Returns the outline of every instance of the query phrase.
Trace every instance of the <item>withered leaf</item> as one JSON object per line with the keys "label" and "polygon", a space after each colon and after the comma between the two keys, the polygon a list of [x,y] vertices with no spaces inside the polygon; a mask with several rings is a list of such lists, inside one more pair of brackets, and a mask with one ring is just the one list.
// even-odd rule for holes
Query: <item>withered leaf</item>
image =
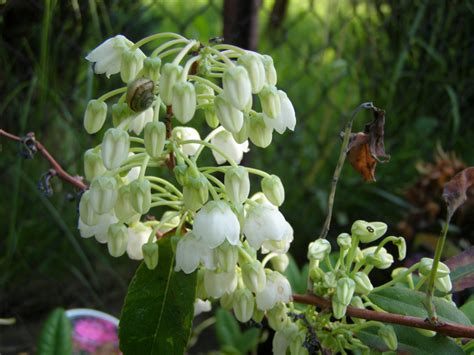
{"label": "withered leaf", "polygon": [[347,149],[348,159],[353,168],[361,174],[365,181],[375,181],[375,170],[377,162],[384,163],[389,161],[390,156],[385,153],[384,140],[385,111],[374,107],[372,107],[374,118],[372,122],[366,125],[364,131],[351,135]]}
{"label": "withered leaf", "polygon": [[457,174],[447,183],[445,184],[443,192],[443,197],[447,205],[448,215],[449,220],[454,213],[467,199],[467,192],[470,187],[474,184],[474,167],[468,167]]}
{"label": "withered leaf", "polygon": [[474,246],[471,246],[470,248],[461,253],[450,258],[444,262],[450,269],[450,277],[453,283],[453,291],[457,292],[469,288],[474,287]]}

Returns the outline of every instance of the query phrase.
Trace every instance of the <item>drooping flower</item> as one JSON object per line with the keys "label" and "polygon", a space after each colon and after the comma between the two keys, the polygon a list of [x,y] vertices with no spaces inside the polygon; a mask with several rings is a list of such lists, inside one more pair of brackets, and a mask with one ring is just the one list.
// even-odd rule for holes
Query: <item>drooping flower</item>
{"label": "drooping flower", "polygon": [[176,249],[176,262],[175,271],[179,271],[181,270],[188,275],[196,270],[200,263],[202,263],[206,269],[215,269],[214,252],[209,248],[192,232],[188,232],[187,234],[179,239]]}
{"label": "drooping flower", "polygon": [[154,113],[152,106],[144,111],[141,112],[130,118],[129,131],[135,133],[137,136],[140,135],[144,128],[147,124],[153,121],[153,117]]}
{"label": "drooping flower", "polygon": [[[243,154],[249,152],[248,144],[247,140],[240,144],[236,142],[231,133],[223,129],[216,133],[211,140],[211,144],[215,145],[219,149],[221,150],[238,164],[242,161]],[[216,151],[212,150],[212,153],[218,165],[226,163],[226,159]]]}
{"label": "drooping flower", "polygon": [[264,121],[266,125],[282,135],[287,128],[293,132],[296,124],[296,116],[294,108],[291,102],[285,92],[281,90],[278,90],[278,95],[280,98],[280,112],[275,118],[271,118],[264,113]]}
{"label": "drooping flower", "polygon": [[216,298],[221,298],[225,293],[229,294],[233,292],[236,288],[238,279],[235,270],[230,272],[218,272],[210,270],[205,270],[204,275],[204,286],[207,294],[211,297]]}
{"label": "drooping flower", "polygon": [[127,247],[127,253],[129,258],[135,260],[143,260],[143,254],[142,247],[148,240],[152,231],[152,229],[142,223],[138,222],[128,228],[129,237]]}
{"label": "drooping flower", "polygon": [[195,317],[200,314],[205,312],[209,312],[212,308],[211,302],[208,300],[205,301],[201,299],[197,298],[194,303],[194,314],[193,316]]}
{"label": "drooping flower", "polygon": [[[178,126],[173,129],[172,135],[175,139],[184,141],[187,140],[201,140],[200,136],[197,130],[191,127]],[[182,150],[186,155],[190,156],[194,155],[197,151],[199,149],[200,145],[196,143],[188,143],[181,146]]]}
{"label": "drooping flower", "polygon": [[266,285],[262,292],[256,293],[256,300],[257,308],[261,310],[265,311],[269,310],[273,308],[277,302],[282,302],[287,303],[291,301],[292,292],[290,284],[288,280],[282,275],[278,272],[272,270],[267,276]]}
{"label": "drooping flower", "polygon": [[107,242],[107,234],[109,226],[114,223],[118,222],[118,220],[113,212],[102,214],[98,216],[97,223],[91,226],[89,226],[82,222],[83,221],[79,218],[78,224],[78,228],[80,232],[81,237],[85,238],[89,238],[94,236],[98,242],[103,244]]}

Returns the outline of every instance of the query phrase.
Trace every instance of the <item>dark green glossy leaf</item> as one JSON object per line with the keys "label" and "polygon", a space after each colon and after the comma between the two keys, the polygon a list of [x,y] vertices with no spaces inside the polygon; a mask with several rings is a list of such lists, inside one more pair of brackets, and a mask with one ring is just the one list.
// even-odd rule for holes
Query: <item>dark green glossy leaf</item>
{"label": "dark green glossy leaf", "polygon": [[72,353],[72,333],[71,324],[65,313],[64,309],[58,308],[51,312],[44,324],[42,330],[38,343],[38,355],[59,355]]}
{"label": "dark green glossy leaf", "polygon": [[163,238],[158,242],[160,249],[160,262],[156,270],[149,270],[144,263],[139,266],[130,284],[123,308],[119,328],[120,348],[125,355],[132,354],[183,354],[190,334],[193,317],[196,286],[196,273],[187,275],[182,272],[174,272],[174,254],[172,250],[170,238]]}
{"label": "dark green glossy leaf", "polygon": [[450,277],[453,284],[453,291],[461,291],[467,288],[474,287],[474,246],[469,249],[445,261],[445,262],[449,267],[451,271],[450,273]]}
{"label": "dark green glossy leaf", "polygon": [[238,346],[238,340],[241,336],[241,332],[237,321],[231,313],[221,308],[216,311],[216,334],[218,339],[221,346],[231,346],[237,348]]}
{"label": "dark green glossy leaf", "polygon": [[[392,325],[397,335],[398,341],[398,347],[397,352],[404,354],[429,355],[442,355],[449,354],[451,355],[464,354],[463,349],[451,339],[439,334],[433,337],[427,337],[421,334],[413,328],[399,325]],[[373,349],[380,351],[389,351],[382,339],[377,335],[378,327],[365,328],[363,331],[357,333],[357,337],[367,345]]]}
{"label": "dark green glossy leaf", "polygon": [[474,300],[473,300],[466,302],[462,307],[461,305],[460,310],[468,317],[472,324],[473,322],[474,324]]}
{"label": "dark green glossy leaf", "polygon": [[288,254],[289,258],[289,264],[287,268],[283,274],[287,277],[292,287],[293,292],[302,294],[306,294],[307,286],[308,267],[309,266],[305,265],[300,272],[297,264],[292,256]]}
{"label": "dark green glossy leaf", "polygon": [[[428,317],[424,304],[426,298],[426,294],[421,292],[399,287],[391,287],[380,291],[371,293],[370,292],[369,297],[372,302],[381,308],[388,312],[418,317],[423,319]],[[445,299],[434,297],[434,303],[440,321],[457,323],[465,325],[471,325],[469,319],[457,308]]]}
{"label": "dark green glossy leaf", "polygon": [[242,332],[242,333],[238,340],[237,345],[238,349],[240,350],[242,354],[247,354],[258,345],[258,342],[260,334],[260,330],[256,328],[250,328]]}

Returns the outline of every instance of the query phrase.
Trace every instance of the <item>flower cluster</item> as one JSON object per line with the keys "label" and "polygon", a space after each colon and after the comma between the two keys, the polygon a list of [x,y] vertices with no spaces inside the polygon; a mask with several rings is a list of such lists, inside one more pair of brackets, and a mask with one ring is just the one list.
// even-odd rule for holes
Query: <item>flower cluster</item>
{"label": "flower cluster", "polygon": [[[89,134],[98,133],[102,128],[110,111],[113,127],[105,131],[101,144],[87,151],[84,157],[86,179],[90,181],[90,189],[81,197],[79,227],[82,237],[94,237],[101,243],[107,243],[110,254],[117,257],[127,253],[131,259],[143,259],[150,269],[157,267],[159,252],[155,236],[169,233],[176,242],[176,272],[198,273],[198,296],[200,300],[219,299],[225,308],[232,309],[240,321],[261,320],[265,312],[276,330],[286,316],[286,304],[291,300],[291,286],[282,273],[288,264],[287,252],[293,239],[293,229],[279,210],[285,198],[285,192],[280,179],[263,171],[239,165],[251,142],[258,147],[266,147],[271,143],[274,130],[281,134],[287,129],[293,130],[296,122],[293,106],[285,93],[276,87],[277,78],[272,58],[226,44],[206,45],[172,33],[161,33],[134,43],[120,35],[106,40],[85,58],[92,62],[95,73],[110,75],[118,74],[126,85],[89,102],[84,118],[84,127]],[[202,140],[198,131],[186,125],[202,116],[212,131]],[[219,166],[199,166],[199,157],[207,147]],[[250,173],[261,177],[261,192],[251,195]],[[139,47],[161,39],[168,39],[146,56]],[[163,174],[151,174],[149,167],[164,169]],[[148,213],[161,211],[161,218],[147,218]],[[118,100],[108,108],[106,101],[117,96]],[[258,99],[261,112],[255,112],[253,102]],[[258,251],[264,255],[263,261],[257,258]],[[266,266],[271,259],[272,269]],[[168,179],[170,170],[174,178]]]}

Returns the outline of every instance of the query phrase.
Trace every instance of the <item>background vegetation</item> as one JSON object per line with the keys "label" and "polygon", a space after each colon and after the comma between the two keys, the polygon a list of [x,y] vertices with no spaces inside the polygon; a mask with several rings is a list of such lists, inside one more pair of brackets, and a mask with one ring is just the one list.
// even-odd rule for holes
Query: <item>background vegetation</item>
{"label": "background vegetation", "polygon": [[[416,208],[406,197],[405,190],[419,179],[416,162],[433,160],[436,145],[454,152],[468,165],[473,165],[474,124],[472,103],[474,99],[474,5],[473,1],[385,0],[290,0],[286,14],[276,25],[269,22],[274,1],[264,0],[259,11],[260,35],[258,50],[273,56],[279,76],[279,85],[288,93],[296,109],[298,121],[296,132],[274,136],[274,145],[264,151],[254,146],[244,162],[280,175],[286,187],[287,198],[282,210],[296,231],[292,253],[299,264],[304,264],[306,243],[317,237],[325,215],[327,194],[339,147],[338,133],[351,110],[363,101],[372,101],[387,111],[386,150],[392,157],[391,162],[377,167],[377,184],[366,184],[348,165],[344,168],[336,197],[335,214],[332,236],[349,227],[354,219],[383,220],[393,227]],[[27,2],[11,0],[0,6],[0,127],[17,135],[33,131],[70,173],[82,175],[82,153],[101,138],[86,135],[82,127],[82,117],[87,101],[103,92],[119,79],[94,76],[84,56],[106,38],[121,33],[134,41],[154,32],[173,31],[205,41],[223,32],[222,1],[212,0],[178,1],[120,1],[116,0]],[[114,259],[94,240],[81,239],[76,229],[77,217],[75,194],[71,187],[53,180],[54,195],[48,198],[38,190],[37,183],[49,167],[43,159],[25,160],[19,157],[17,143],[1,139],[0,144],[0,222],[0,317],[16,317],[17,323],[7,337],[0,335],[0,352],[28,350],[35,341],[36,324],[54,306],[98,308],[118,316],[127,284],[137,264],[124,258]],[[460,228],[460,235],[467,244],[473,235],[469,228]],[[368,116],[357,119],[356,130],[362,130]],[[438,232],[436,218],[431,231]]]}

